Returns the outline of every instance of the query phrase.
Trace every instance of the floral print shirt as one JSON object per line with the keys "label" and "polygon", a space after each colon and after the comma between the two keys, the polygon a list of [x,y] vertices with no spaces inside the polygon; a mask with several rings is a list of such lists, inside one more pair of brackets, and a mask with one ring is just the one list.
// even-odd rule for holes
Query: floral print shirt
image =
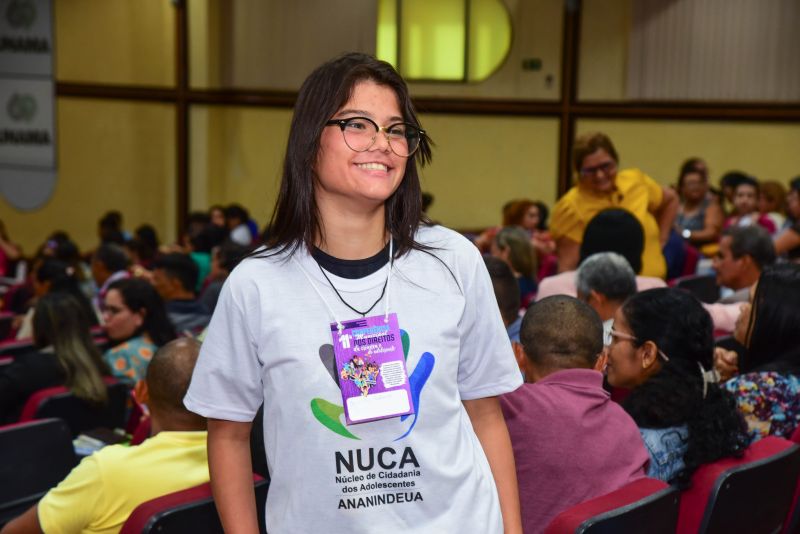
{"label": "floral print shirt", "polygon": [[127,382],[134,383],[139,380],[144,379],[147,367],[151,358],[158,347],[140,335],[107,350],[104,355],[104,359],[111,369],[113,376]]}
{"label": "floral print shirt", "polygon": [[774,372],[757,372],[740,375],[726,382],[723,386],[736,397],[738,408],[747,422],[752,442],[772,434],[773,435],[789,439],[800,422],[800,375],[785,375]]}

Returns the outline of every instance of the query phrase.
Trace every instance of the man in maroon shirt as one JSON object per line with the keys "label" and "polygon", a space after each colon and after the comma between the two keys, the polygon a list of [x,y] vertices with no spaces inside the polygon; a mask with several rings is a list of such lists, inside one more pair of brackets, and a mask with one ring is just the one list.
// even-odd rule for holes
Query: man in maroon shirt
{"label": "man in maroon shirt", "polygon": [[609,394],[602,388],[603,375],[595,369],[603,348],[601,319],[592,308],[572,297],[555,295],[538,302],[525,313],[520,334],[521,344],[515,344],[515,353],[528,382],[515,391],[501,397],[501,404],[511,437],[516,465],[524,530],[526,534],[541,532],[557,514],[573,505],[615,490],[636,479],[645,476],[648,455],[635,423],[621,407],[610,400]]}

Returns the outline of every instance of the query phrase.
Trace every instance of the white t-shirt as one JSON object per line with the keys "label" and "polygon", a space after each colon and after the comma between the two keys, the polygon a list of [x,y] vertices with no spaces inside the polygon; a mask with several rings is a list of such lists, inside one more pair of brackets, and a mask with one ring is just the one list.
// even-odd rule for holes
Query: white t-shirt
{"label": "white t-shirt", "polygon": [[[260,404],[264,401],[264,439],[271,481],[266,510],[267,529],[271,533],[320,532],[501,533],[502,521],[496,487],[485,456],[461,401],[504,394],[521,386],[521,379],[496,303],[488,273],[477,249],[459,234],[440,227],[420,228],[417,241],[438,248],[430,254],[413,250],[394,262],[389,292],[390,311],[395,313],[406,339],[409,382],[417,390],[416,415],[345,426],[341,394],[328,363],[333,355],[330,313],[295,261],[286,257],[244,260],[228,278],[213,316],[185,402],[189,409],[208,417],[241,422],[252,421]],[[344,299],[356,309],[366,309],[379,297],[389,270],[389,265],[357,281],[327,274]],[[300,249],[294,254],[340,321],[357,317],[340,301],[307,251]],[[384,300],[370,314],[384,314]]]}

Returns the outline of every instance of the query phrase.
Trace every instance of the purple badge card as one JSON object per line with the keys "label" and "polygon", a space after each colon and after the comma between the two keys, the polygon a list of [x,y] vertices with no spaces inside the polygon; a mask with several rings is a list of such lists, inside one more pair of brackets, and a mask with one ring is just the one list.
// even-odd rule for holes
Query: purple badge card
{"label": "purple badge card", "polygon": [[386,323],[383,315],[343,322],[343,329],[340,333],[335,322],[331,326],[337,370],[347,424],[354,424],[394,417],[414,413],[397,316],[393,312]]}

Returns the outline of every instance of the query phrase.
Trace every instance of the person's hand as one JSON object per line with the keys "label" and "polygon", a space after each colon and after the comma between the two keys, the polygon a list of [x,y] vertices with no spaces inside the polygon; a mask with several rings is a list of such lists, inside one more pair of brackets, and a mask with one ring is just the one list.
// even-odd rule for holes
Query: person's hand
{"label": "person's hand", "polygon": [[729,379],[738,374],[738,356],[736,352],[717,347],[714,353],[714,367],[720,374],[721,380],[724,381]]}

